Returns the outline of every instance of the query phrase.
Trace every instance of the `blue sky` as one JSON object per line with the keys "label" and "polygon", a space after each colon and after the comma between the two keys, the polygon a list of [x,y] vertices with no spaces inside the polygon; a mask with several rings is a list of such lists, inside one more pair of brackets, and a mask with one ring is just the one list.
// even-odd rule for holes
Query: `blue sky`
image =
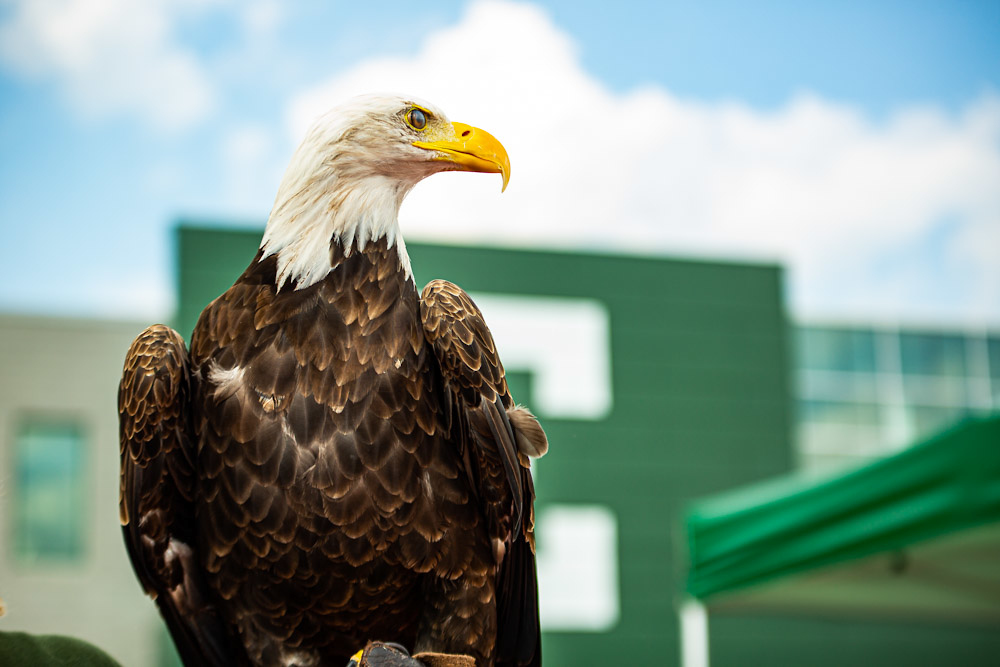
{"label": "blue sky", "polygon": [[[165,318],[172,307],[172,226],[181,217],[238,225],[263,224],[289,156],[309,117],[362,86],[395,86],[444,106],[454,118],[485,126],[507,143],[515,167],[512,188],[493,206],[494,191],[445,179],[421,185],[404,208],[404,232],[408,237],[781,261],[788,267],[792,311],[803,316],[902,319],[959,324],[1000,324],[1000,3],[992,2],[539,2],[230,2],[90,0],[7,0],[0,5],[0,209],[6,250],[0,283],[0,310],[131,318]],[[469,228],[470,206],[487,213],[514,222]],[[461,186],[457,214],[439,202]],[[612,150],[601,133],[615,132]]]}

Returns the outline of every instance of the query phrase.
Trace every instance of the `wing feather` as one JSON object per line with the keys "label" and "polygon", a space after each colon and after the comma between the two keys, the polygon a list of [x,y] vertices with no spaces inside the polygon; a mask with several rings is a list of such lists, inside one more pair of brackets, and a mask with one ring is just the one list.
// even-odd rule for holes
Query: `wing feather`
{"label": "wing feather", "polygon": [[242,646],[236,642],[218,614],[213,597],[203,580],[197,551],[192,503],[196,490],[193,457],[187,422],[190,392],[188,354],[181,336],[165,325],[152,325],[137,337],[127,353],[118,394],[121,469],[119,513],[125,541],[131,562],[146,593],[155,598],[185,665],[220,665],[246,664]]}
{"label": "wing feather", "polygon": [[438,360],[445,382],[460,412],[458,422],[464,430],[459,441],[472,468],[470,477],[478,486],[477,491],[490,521],[493,537],[503,544],[497,554],[501,559],[497,576],[497,639],[494,653],[497,665],[541,665],[541,650],[533,527],[533,488],[527,457],[543,454],[547,448],[544,433],[531,413],[513,403],[493,338],[477,306],[465,292],[450,282],[435,279],[425,287],[421,296],[421,316],[426,337]]}
{"label": "wing feather", "polygon": [[521,478],[521,467],[517,455],[515,443],[515,438],[510,422],[498,396],[492,404],[485,397],[481,399],[478,408],[485,417],[488,426],[512,493],[512,497],[515,508],[515,525],[513,530],[515,534],[519,531],[523,516],[524,498],[524,489]]}

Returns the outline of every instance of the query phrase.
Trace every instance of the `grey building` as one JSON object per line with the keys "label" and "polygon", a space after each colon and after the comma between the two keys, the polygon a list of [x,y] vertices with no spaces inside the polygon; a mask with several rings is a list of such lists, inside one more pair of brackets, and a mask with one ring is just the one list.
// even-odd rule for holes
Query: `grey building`
{"label": "grey building", "polygon": [[118,450],[116,390],[126,349],[144,325],[139,323],[0,315],[0,563],[0,594],[6,605],[6,615],[0,619],[0,630],[71,635],[90,641],[110,653],[124,665],[140,667],[160,664],[165,649],[156,607],[143,595],[128,561],[117,517]]}

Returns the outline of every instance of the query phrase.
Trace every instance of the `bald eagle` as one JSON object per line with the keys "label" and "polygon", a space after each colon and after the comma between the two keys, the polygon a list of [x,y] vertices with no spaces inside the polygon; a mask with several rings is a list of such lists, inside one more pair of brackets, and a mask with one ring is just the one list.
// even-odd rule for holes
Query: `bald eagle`
{"label": "bald eagle", "polygon": [[419,180],[446,169],[502,174],[504,188],[511,172],[506,150],[484,130],[449,121],[436,106],[405,97],[368,96],[332,110],[317,121],[290,160],[256,255],[231,288],[207,306],[194,329],[189,351],[179,333],[159,324],[140,333],[127,353],[118,395],[121,445],[120,518],[131,562],[144,589],[155,599],[186,665],[341,665],[370,639],[395,641],[417,650],[472,656],[479,665],[539,665],[541,659],[533,528],[533,488],[528,459],[545,453],[548,441],[533,414],[513,402],[490,330],[470,297],[453,283],[435,279],[418,294],[398,222],[399,205]]}

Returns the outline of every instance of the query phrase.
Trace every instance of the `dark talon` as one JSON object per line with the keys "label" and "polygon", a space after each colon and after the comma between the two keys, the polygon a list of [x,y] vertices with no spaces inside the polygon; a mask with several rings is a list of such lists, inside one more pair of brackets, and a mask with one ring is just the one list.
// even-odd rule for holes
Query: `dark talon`
{"label": "dark talon", "polygon": [[347,667],[425,667],[422,662],[411,657],[409,651],[400,644],[392,642],[370,641],[363,650],[351,658]]}

